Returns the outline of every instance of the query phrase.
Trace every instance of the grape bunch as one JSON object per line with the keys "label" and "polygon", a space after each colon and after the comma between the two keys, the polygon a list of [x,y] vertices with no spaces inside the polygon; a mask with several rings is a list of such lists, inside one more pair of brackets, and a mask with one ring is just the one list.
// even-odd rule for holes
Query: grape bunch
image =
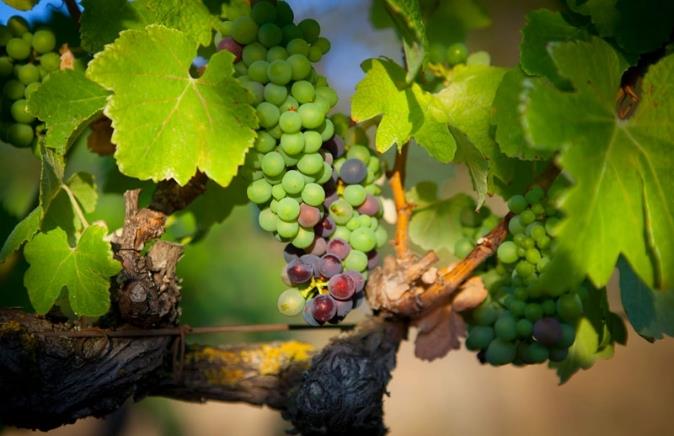
{"label": "grape bunch", "polygon": [[497,251],[497,264],[494,270],[496,278],[489,286],[489,297],[477,308],[467,315],[468,331],[466,347],[477,352],[480,359],[494,365],[504,365],[510,363],[518,365],[542,363],[548,360],[558,362],[565,359],[575,339],[575,325],[578,318],[583,314],[582,289],[560,295],[551,295],[535,285],[539,275],[545,268],[554,243],[553,236],[555,227],[559,220],[558,211],[550,205],[543,189],[534,187],[524,195],[516,195],[509,199],[508,206],[513,216],[509,222],[509,235],[507,240],[500,244]]}
{"label": "grape bunch", "polygon": [[222,24],[223,37],[217,48],[234,53],[236,77],[252,96],[260,124],[254,148],[246,157],[246,167],[252,169],[246,196],[259,207],[258,222],[261,228],[287,244],[284,253],[287,264],[282,276],[289,288],[277,299],[280,312],[290,316],[304,312],[305,321],[313,325],[339,321],[362,300],[368,270],[376,265],[379,260],[376,249],[386,243],[387,233],[378,223],[383,210],[379,197],[380,189],[375,183],[383,174],[379,159],[367,146],[354,144],[347,147],[335,131],[335,124],[327,115],[337,102],[337,94],[313,67],[330,49],[330,42],[320,35],[320,26],[314,19],[306,19],[295,25],[293,12],[286,2],[262,1],[254,2],[250,13]]}
{"label": "grape bunch", "polygon": [[37,136],[44,128],[27,109],[27,100],[31,94],[35,92],[47,75],[59,69],[60,63],[60,56],[55,50],[57,46],[55,35],[50,29],[39,29],[33,33],[28,23],[22,17],[14,16],[9,19],[6,26],[0,25],[0,87],[2,94],[0,98],[0,140],[18,147],[28,147],[34,145]]}

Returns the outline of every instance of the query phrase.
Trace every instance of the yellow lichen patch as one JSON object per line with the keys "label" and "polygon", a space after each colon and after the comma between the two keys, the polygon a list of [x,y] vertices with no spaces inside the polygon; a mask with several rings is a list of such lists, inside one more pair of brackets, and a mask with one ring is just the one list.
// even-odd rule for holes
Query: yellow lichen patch
{"label": "yellow lichen patch", "polygon": [[19,322],[12,320],[2,323],[0,323],[0,334],[13,333],[21,331],[21,325]]}
{"label": "yellow lichen patch", "polygon": [[310,358],[313,350],[312,345],[296,341],[289,341],[271,345],[263,345],[260,350],[259,371],[261,375],[269,375],[278,373],[284,367],[291,363],[306,361]]}

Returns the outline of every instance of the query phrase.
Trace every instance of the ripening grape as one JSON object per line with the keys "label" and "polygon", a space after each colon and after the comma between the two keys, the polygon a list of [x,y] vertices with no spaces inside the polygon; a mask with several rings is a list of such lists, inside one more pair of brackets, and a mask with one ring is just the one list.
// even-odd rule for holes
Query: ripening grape
{"label": "ripening grape", "polygon": [[279,312],[287,316],[293,316],[302,312],[304,308],[305,302],[304,298],[297,288],[289,288],[279,295],[277,305]]}

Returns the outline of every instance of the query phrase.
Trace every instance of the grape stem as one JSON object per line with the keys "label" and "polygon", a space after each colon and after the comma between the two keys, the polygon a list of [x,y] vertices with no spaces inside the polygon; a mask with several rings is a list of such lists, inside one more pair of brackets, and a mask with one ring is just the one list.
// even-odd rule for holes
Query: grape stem
{"label": "grape stem", "polygon": [[408,232],[409,224],[414,205],[408,202],[406,198],[404,186],[408,148],[406,143],[397,153],[395,158],[394,167],[389,180],[392,191],[397,217],[395,229],[395,237],[394,244],[396,252],[396,256],[401,259],[405,258],[409,255],[408,236]]}
{"label": "grape stem", "polygon": [[64,0],[64,4],[65,4],[67,8],[69,13],[73,19],[78,25],[80,24],[81,12],[75,0]]}
{"label": "grape stem", "polygon": [[69,187],[65,184],[61,184],[61,188],[65,191],[70,201],[72,207],[78,219],[84,228],[89,227],[89,224],[75,196]]}

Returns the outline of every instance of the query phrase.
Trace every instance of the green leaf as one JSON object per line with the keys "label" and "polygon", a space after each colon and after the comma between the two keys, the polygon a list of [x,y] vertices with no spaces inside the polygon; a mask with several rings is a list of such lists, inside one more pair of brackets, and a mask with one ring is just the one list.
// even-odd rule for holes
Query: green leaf
{"label": "green leaf", "polygon": [[403,69],[392,61],[380,59],[372,59],[362,64],[367,76],[357,85],[352,101],[352,118],[357,122],[367,120],[382,115],[378,128],[375,141],[376,148],[381,154],[395,144],[400,148],[413,138],[433,157],[441,162],[449,162],[453,159],[456,148],[456,144],[447,127],[442,107],[435,97],[423,91],[416,83],[408,87],[405,82],[405,74]]}
{"label": "green leaf", "polygon": [[422,18],[419,2],[418,0],[384,0],[386,7],[402,38],[405,55],[407,71],[406,79],[408,83],[414,79],[422,66],[425,58],[425,54],[428,44],[424,22]]}
{"label": "green leaf", "polygon": [[1,0],[6,4],[11,7],[18,10],[25,11],[31,10],[40,0]]}
{"label": "green leaf", "polygon": [[64,176],[65,164],[63,155],[48,149],[42,147],[41,152],[41,158],[42,162],[40,180],[40,187],[39,202],[42,209],[46,211],[49,207],[52,201],[60,191]]}
{"label": "green leaf", "polygon": [[96,209],[98,194],[95,182],[93,175],[87,173],[79,172],[71,176],[68,181],[67,184],[70,190],[77,199],[79,203],[86,212],[91,213]]}
{"label": "green leaf", "polygon": [[634,272],[627,262],[621,259],[618,264],[620,272],[620,286],[622,303],[628,318],[633,327],[638,334],[650,340],[661,339],[665,336],[674,336],[674,289],[655,290],[645,284]]}
{"label": "green leaf", "polygon": [[457,143],[457,151],[455,157],[455,162],[465,164],[468,169],[474,191],[477,193],[477,207],[481,207],[486,197],[489,187],[489,162],[467,137],[466,134],[457,129],[450,126],[450,130]]}
{"label": "green leaf", "polygon": [[24,243],[32,238],[39,229],[42,212],[41,208],[37,207],[27,216],[23,220],[19,222],[9,235],[0,250],[0,263],[4,262],[10,254],[19,249]]}
{"label": "green leaf", "polygon": [[125,0],[83,0],[84,11],[81,18],[80,27],[82,47],[91,52],[97,52],[103,49],[104,45],[113,42],[118,36],[120,32],[126,29],[140,29],[151,24],[159,24],[182,31],[196,43],[205,46],[211,42],[211,30],[215,24],[215,19],[200,0],[136,0],[132,2]]}
{"label": "green leaf", "polygon": [[415,208],[420,209],[429,206],[438,201],[438,187],[436,183],[428,181],[424,181],[418,183],[405,194],[408,201],[415,205]]}
{"label": "green leaf", "polygon": [[28,106],[31,113],[46,123],[47,131],[45,139],[45,145],[62,153],[67,149],[89,123],[101,113],[105,105],[109,93],[93,81],[88,80],[81,71],[71,70],[53,72],[29,99]]}
{"label": "green leaf", "polygon": [[566,2],[571,10],[575,12],[589,17],[600,36],[604,37],[608,37],[612,36],[618,20],[618,12],[615,7],[617,0],[567,0]]}
{"label": "green leaf", "polygon": [[455,242],[463,236],[461,220],[461,213],[466,209],[474,210],[476,206],[475,202],[470,196],[463,194],[458,194],[453,197],[435,202],[423,208],[415,209],[410,222],[409,231],[410,240],[425,250],[434,250],[440,255],[453,255]]}
{"label": "green leaf", "polygon": [[118,273],[122,266],[114,260],[110,244],[104,239],[107,232],[106,226],[95,224],[86,229],[75,247],[69,245],[66,233],[61,229],[55,229],[47,233],[41,233],[25,246],[24,253],[30,266],[23,279],[35,311],[41,314],[47,313],[56,301],[64,287],[68,289],[68,300],[74,313],[81,316],[101,316],[109,310],[110,304],[109,288],[110,278]]}
{"label": "green leaf", "polygon": [[520,102],[520,97],[525,91],[526,76],[518,69],[513,69],[505,73],[496,93],[493,105],[493,122],[496,127],[495,138],[502,152],[509,157],[526,160],[534,160],[549,159],[552,153],[544,150],[535,149],[528,146],[521,123],[522,112],[523,108]]}
{"label": "green leaf", "polygon": [[[598,287],[607,283],[620,254],[624,255],[639,276],[647,285],[669,290],[674,285],[674,243],[674,196],[674,180],[671,176],[671,168],[674,163],[674,127],[671,122],[674,111],[674,55],[667,56],[650,68],[643,81],[641,100],[632,118],[620,120],[615,113],[615,102],[622,74],[627,65],[608,44],[595,37],[591,42],[557,43],[551,47],[551,53],[561,75],[571,80],[576,92],[562,92],[543,80],[530,81],[524,96],[524,129],[529,145],[552,150],[561,150],[560,163],[575,184],[561,200],[560,206],[566,217],[558,228],[556,253],[542,277],[542,285],[552,290],[559,290],[580,282],[587,274]],[[578,62],[578,59],[592,59],[592,62]]]}
{"label": "green leaf", "polygon": [[567,23],[560,13],[543,9],[530,12],[527,16],[527,23],[522,32],[523,36],[520,48],[521,53],[520,58],[521,67],[528,75],[540,75],[548,78],[559,87],[568,87],[568,82],[558,74],[556,67],[548,51],[549,43],[554,42],[575,40],[587,37],[587,33],[582,30]]}
{"label": "green leaf", "polygon": [[196,45],[181,32],[161,26],[152,25],[143,30],[125,30],[116,42],[97,55],[90,65],[87,73],[90,78],[114,92],[104,112],[113,122],[114,132],[112,140],[117,146],[115,157],[121,172],[129,176],[157,181],[172,178],[182,185],[186,184],[197,171],[201,170],[222,186],[227,186],[236,174],[255,138],[256,117],[247,92],[233,76],[233,55],[225,50],[212,56],[204,75],[197,79],[190,77],[189,69],[196,52]]}

